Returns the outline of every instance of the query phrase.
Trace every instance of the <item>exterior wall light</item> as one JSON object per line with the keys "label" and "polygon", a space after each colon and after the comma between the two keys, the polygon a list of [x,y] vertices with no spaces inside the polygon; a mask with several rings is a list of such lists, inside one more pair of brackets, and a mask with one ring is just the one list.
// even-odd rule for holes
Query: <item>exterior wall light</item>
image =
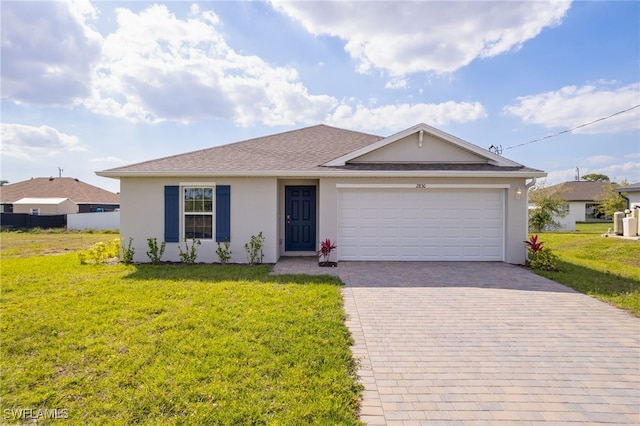
{"label": "exterior wall light", "polygon": [[516,200],[520,200],[521,196],[523,191],[521,187],[518,187],[515,191],[515,198]]}

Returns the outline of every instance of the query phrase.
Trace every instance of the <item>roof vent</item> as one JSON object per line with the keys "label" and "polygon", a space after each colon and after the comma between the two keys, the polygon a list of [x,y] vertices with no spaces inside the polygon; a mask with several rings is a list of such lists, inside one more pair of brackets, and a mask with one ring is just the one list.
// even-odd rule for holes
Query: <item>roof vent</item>
{"label": "roof vent", "polygon": [[54,179],[55,178],[51,177],[50,176],[49,181],[53,181]]}

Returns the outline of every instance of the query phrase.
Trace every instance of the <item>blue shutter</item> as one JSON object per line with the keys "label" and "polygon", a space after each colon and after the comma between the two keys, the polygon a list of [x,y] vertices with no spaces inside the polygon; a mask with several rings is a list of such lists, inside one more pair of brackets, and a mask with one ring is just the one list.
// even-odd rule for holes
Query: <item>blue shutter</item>
{"label": "blue shutter", "polygon": [[179,242],[179,207],[180,203],[179,196],[179,186],[165,186],[165,215],[164,220],[165,224],[164,235],[164,240],[167,242]]}
{"label": "blue shutter", "polygon": [[230,185],[221,185],[216,187],[216,242],[223,242],[231,240],[230,217]]}

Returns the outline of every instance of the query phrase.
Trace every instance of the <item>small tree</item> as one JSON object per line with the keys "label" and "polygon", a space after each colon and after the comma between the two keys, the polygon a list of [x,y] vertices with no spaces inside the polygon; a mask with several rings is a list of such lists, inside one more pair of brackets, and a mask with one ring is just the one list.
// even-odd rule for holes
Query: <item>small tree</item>
{"label": "small tree", "polygon": [[607,175],[595,173],[591,173],[582,176],[581,180],[585,181],[598,182],[610,182],[610,178]]}
{"label": "small tree", "polygon": [[555,218],[565,217],[568,213],[565,209],[566,202],[559,190],[552,190],[542,186],[531,191],[530,201],[535,204],[534,208],[529,210],[529,227],[532,232],[541,232],[547,229],[557,229],[561,226]]}
{"label": "small tree", "polygon": [[601,202],[596,209],[607,217],[613,217],[614,212],[623,211],[627,208],[626,200],[622,197],[620,193],[615,191],[616,188],[627,186],[628,182],[624,181],[620,184],[615,184],[607,185],[604,192],[595,197],[595,201]]}

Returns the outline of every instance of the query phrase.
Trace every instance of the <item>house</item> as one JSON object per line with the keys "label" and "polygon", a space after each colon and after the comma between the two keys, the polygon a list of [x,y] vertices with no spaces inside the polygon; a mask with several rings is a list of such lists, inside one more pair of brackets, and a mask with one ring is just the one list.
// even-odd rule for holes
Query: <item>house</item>
{"label": "house", "polygon": [[[609,221],[612,219],[605,216],[596,209],[600,204],[599,197],[604,195],[610,183],[606,182],[592,181],[568,181],[541,189],[541,191],[556,193],[565,201],[564,210],[567,216],[555,218],[562,230],[572,231],[576,229],[576,222],[594,222]],[[535,207],[534,203],[529,207]]]}
{"label": "house", "polygon": [[185,239],[199,238],[198,262],[217,262],[216,242],[230,241],[233,262],[247,262],[245,247],[252,235],[262,232],[264,237],[264,263],[274,263],[282,256],[315,256],[320,241],[328,238],[337,241],[338,249],[332,260],[463,261],[503,261],[516,264],[524,263],[527,231],[527,190],[544,172],[529,168],[427,125],[420,124],[386,137],[320,125],[97,172],[101,176],[121,179],[121,234],[125,239],[132,238],[136,261],[146,262],[147,238],[167,242],[164,260],[177,261]]}
{"label": "house", "polygon": [[640,182],[637,183],[634,183],[623,187],[619,187],[615,189],[616,192],[621,193],[622,196],[627,199],[627,208],[631,209],[637,206],[640,209]]}
{"label": "house", "polygon": [[[0,186],[0,208],[3,213],[26,213],[49,214],[82,213],[101,211],[113,211],[119,208],[119,196],[107,190],[82,182],[77,179],[69,177],[47,178],[40,177],[16,183]],[[65,205],[55,209],[51,206],[60,204]],[[62,213],[51,213],[58,210]],[[75,205],[70,207],[69,201]],[[61,203],[60,199],[67,201]],[[54,203],[54,199],[59,200]]]}
{"label": "house", "polygon": [[35,215],[54,215],[71,214],[77,212],[77,205],[72,201],[67,198],[52,198],[23,198],[13,203],[13,213],[21,213]]}

